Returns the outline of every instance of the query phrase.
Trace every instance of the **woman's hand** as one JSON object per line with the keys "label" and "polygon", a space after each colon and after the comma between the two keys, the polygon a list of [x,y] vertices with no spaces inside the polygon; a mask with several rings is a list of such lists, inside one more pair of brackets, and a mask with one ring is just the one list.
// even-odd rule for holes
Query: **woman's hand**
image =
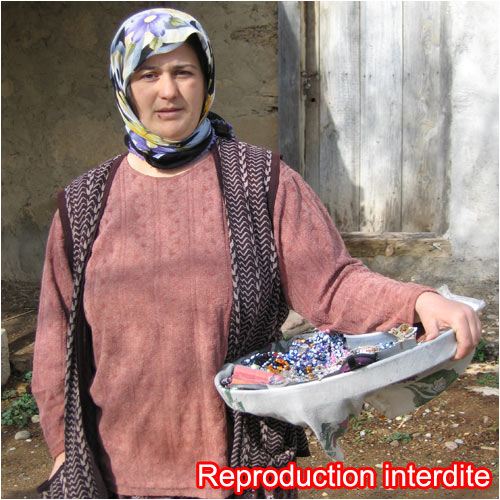
{"label": "woman's hand", "polygon": [[50,474],[49,479],[51,479],[65,460],[65,452],[63,452],[60,454],[55,458],[53,468]]}
{"label": "woman's hand", "polygon": [[437,337],[440,330],[447,328],[451,328],[455,331],[458,344],[456,353],[454,359],[462,359],[473,350],[478,343],[481,337],[481,324],[477,315],[472,308],[465,304],[447,299],[436,293],[428,292],[424,292],[417,299],[415,306],[415,311],[418,316],[415,322],[421,321],[426,332],[425,337],[426,341],[431,340]]}

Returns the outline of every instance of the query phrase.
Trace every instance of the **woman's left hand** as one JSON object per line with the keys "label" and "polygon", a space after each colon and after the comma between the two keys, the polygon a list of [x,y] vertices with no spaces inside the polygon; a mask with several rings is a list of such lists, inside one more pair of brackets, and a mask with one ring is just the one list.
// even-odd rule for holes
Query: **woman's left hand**
{"label": "woman's left hand", "polygon": [[462,359],[473,350],[478,343],[481,337],[481,324],[479,318],[472,308],[465,304],[447,299],[436,293],[428,292],[424,292],[417,299],[415,306],[415,312],[419,316],[415,318],[416,323],[420,320],[426,332],[425,337],[426,341],[434,339],[439,335],[439,331],[449,327],[455,331],[458,344],[456,353],[454,359]]}

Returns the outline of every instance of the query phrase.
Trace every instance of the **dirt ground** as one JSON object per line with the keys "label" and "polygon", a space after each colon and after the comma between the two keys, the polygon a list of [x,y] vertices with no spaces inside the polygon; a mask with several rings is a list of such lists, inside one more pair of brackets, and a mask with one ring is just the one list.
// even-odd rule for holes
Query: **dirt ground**
{"label": "dirt ground", "polygon": [[[376,489],[300,490],[299,498],[499,498],[498,409],[498,361],[486,359],[484,363],[474,363],[446,392],[412,413],[392,420],[385,419],[368,405],[359,416],[351,421],[348,432],[339,442],[344,452],[344,467],[376,467],[378,477]],[[30,422],[26,428],[32,435],[31,439],[23,441],[13,439],[18,428],[2,426],[1,455],[2,478],[1,487],[1,498],[37,498],[36,487],[47,478],[53,465],[39,425]],[[446,467],[455,461],[472,462],[475,467],[486,467],[493,473],[493,485],[485,490],[420,490],[400,489],[390,490],[382,488],[381,464],[387,460],[394,466],[405,466],[412,461],[417,467]],[[8,330],[10,348],[18,370],[14,371],[3,391],[13,389],[21,392],[27,388],[21,379],[30,368],[31,352],[35,326],[38,294],[35,286],[24,283],[2,283],[2,326]],[[487,293],[470,295],[484,298],[488,303],[482,318],[484,332],[498,337],[498,289]],[[299,467],[324,467],[331,461],[325,454],[314,436],[308,432],[312,456],[298,460]],[[470,387],[493,387],[492,395],[473,392]],[[453,452],[444,443],[456,442],[458,446]],[[466,294],[459,289],[456,293]],[[2,400],[2,410],[6,404]]]}

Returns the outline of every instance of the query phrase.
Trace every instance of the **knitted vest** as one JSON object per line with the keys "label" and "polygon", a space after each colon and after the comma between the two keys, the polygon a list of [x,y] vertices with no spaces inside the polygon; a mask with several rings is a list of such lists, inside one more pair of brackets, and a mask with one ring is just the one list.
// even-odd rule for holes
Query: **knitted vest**
{"label": "knitted vest", "polygon": [[[226,362],[230,362],[279,338],[281,325],[286,317],[288,309],[281,290],[278,261],[273,235],[272,214],[279,173],[279,157],[264,149],[218,137],[213,151],[224,201],[228,225],[233,291]],[[59,205],[65,238],[65,248],[73,275],[74,289],[69,317],[65,387],[65,442],[66,460],[64,466],[48,485],[40,485],[40,492],[47,497],[86,498],[105,498],[107,493],[95,460],[97,449],[97,433],[94,405],[87,391],[94,371],[91,333],[83,313],[83,293],[86,267],[113,178],[123,157],[117,157],[107,161],[73,181],[59,196]],[[228,409],[228,419],[232,427],[233,444],[230,456],[230,467],[284,467],[298,455],[308,455],[307,441],[303,429],[271,418],[263,418]],[[280,496],[287,496],[287,490],[282,490]]]}

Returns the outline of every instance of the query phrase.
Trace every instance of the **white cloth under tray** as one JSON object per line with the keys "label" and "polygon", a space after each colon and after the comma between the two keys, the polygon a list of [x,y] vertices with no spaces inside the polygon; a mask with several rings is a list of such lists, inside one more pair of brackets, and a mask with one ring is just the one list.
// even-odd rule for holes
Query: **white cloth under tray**
{"label": "white cloth under tray", "polygon": [[[409,412],[440,394],[464,371],[472,358],[473,352],[462,360],[452,361],[457,345],[454,331],[450,329],[444,331],[435,339],[353,371],[314,381],[282,387],[270,387],[259,390],[231,389],[223,387],[220,382],[232,374],[234,364],[226,364],[214,379],[216,387],[223,400],[233,409],[261,416],[268,416],[297,425],[310,427],[315,434],[328,456],[337,461],[343,459],[343,454],[337,443],[338,438],[346,432],[350,418],[359,414],[365,401],[390,418]],[[441,289],[443,295],[469,304],[478,312],[486,303],[475,299],[452,296],[448,291]]]}

